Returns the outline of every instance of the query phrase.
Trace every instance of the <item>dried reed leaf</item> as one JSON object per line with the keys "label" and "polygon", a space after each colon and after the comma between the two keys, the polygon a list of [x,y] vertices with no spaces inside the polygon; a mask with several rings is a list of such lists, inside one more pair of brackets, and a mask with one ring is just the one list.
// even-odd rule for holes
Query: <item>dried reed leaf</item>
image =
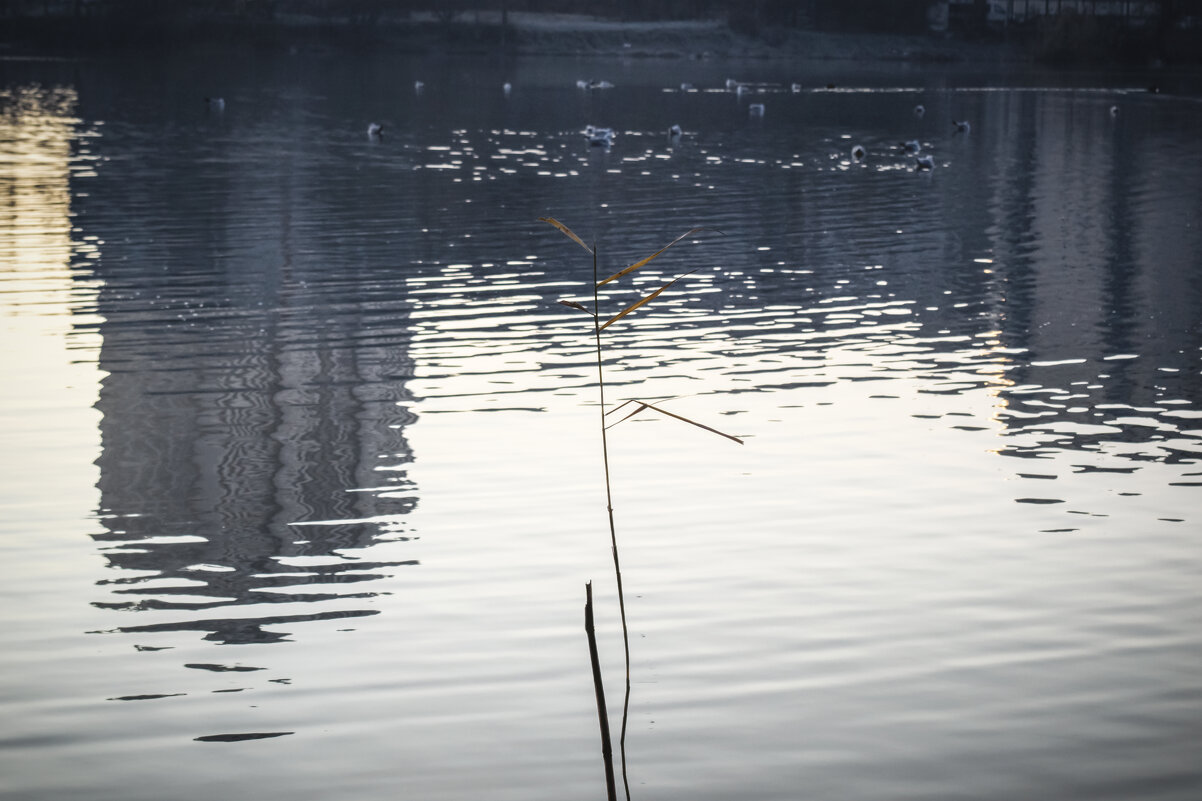
{"label": "dried reed leaf", "polygon": [[572,231],[565,225],[554,218],[546,217],[539,217],[538,221],[547,223],[557,228],[568,237],[577,243],[591,254],[595,251],[587,245]]}
{"label": "dried reed leaf", "polygon": [[614,407],[605,412],[604,415],[607,416],[616,412],[628,405],[635,403],[639,403],[640,401],[628,399]]}
{"label": "dried reed leaf", "polygon": [[[640,401],[638,407],[620,419],[606,426],[607,429],[611,428],[649,408],[648,404]],[[612,412],[622,407],[617,407],[609,412],[607,412],[607,415]],[[626,406],[629,402],[622,404],[622,406]]]}
{"label": "dried reed leaf", "polygon": [[680,420],[734,441],[735,443],[743,444],[743,440],[732,435],[723,432],[680,415],[670,412],[652,404],[643,401],[639,401],[644,407],[652,409],[670,417]]}
{"label": "dried reed leaf", "polygon": [[645,297],[624,309],[600,326],[602,330],[623,317],[654,299],[664,291],[687,275],[697,270],[691,270],[682,274]]}
{"label": "dried reed leaf", "polygon": [[698,227],[690,230],[683,234],[655,253],[645,258],[609,277],[601,281],[597,285],[598,287],[622,277],[644,266],[670,248],[681,240],[707,229],[703,227]]}
{"label": "dried reed leaf", "polygon": [[565,300],[560,299],[558,303],[565,306],[582,311],[591,315],[592,314],[587,307],[577,302]]}

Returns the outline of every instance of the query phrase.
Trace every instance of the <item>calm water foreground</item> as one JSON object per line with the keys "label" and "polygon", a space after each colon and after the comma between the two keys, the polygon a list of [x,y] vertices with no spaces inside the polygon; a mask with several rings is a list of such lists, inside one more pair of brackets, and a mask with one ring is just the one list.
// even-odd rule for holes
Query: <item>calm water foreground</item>
{"label": "calm water foreground", "polygon": [[[610,398],[644,397],[745,439],[743,446],[649,414],[611,429],[617,516],[632,637],[633,689],[628,746],[632,795],[640,799],[1197,799],[1202,792],[1202,106],[1189,77],[1106,74],[975,74],[965,69],[680,62],[413,60],[300,53],[283,56],[208,53],[129,61],[0,62],[0,334],[3,338],[0,491],[0,799],[102,800],[581,799],[602,797],[602,773],[582,617],[585,580],[594,581],[611,705],[620,705],[621,645],[605,516],[588,319],[555,301],[588,296],[588,254],[535,218],[553,214],[600,247],[603,273],[633,263],[695,225],[715,229],[680,244],[602,298],[614,310],[692,268],[663,298],[608,330]],[[580,133],[588,123],[617,129],[612,148],[590,148]],[[901,144],[914,138],[936,166],[921,172]],[[577,79],[610,80],[613,89],[580,91]]]}

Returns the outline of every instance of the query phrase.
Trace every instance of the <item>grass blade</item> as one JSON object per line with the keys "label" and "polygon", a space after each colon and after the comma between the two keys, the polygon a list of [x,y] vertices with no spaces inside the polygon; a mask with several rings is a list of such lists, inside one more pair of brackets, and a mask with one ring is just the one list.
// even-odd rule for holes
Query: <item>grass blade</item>
{"label": "grass blade", "polygon": [[740,444],[744,444],[742,439],[723,432],[680,415],[670,412],[652,404],[643,401],[639,401],[644,407],[652,409],[665,415],[690,424],[719,435]]}
{"label": "grass blade", "polygon": [[558,303],[567,307],[582,311],[591,315],[592,313],[585,306],[578,302],[560,299]]}
{"label": "grass blade", "polygon": [[651,301],[682,278],[697,270],[690,270],[674,279],[640,300],[624,309],[600,326],[602,330],[623,317]]}
{"label": "grass blade", "polygon": [[606,426],[606,428],[611,428],[649,408],[648,404],[640,401],[638,407],[620,419]]}
{"label": "grass blade", "polygon": [[538,221],[547,223],[555,227],[590,253],[594,250],[587,245],[572,231],[565,225],[554,218],[546,217],[539,217]]}
{"label": "grass blade", "polygon": [[629,405],[633,403],[640,403],[640,401],[633,399],[628,399],[619,404],[613,408],[605,412],[605,416],[612,414]]}
{"label": "grass blade", "polygon": [[[683,234],[655,253],[635,263],[598,283],[598,287],[622,277],[644,266],[670,248],[681,240],[707,229],[703,227],[698,227],[690,230]],[[559,224],[549,220],[548,221],[557,225]]]}

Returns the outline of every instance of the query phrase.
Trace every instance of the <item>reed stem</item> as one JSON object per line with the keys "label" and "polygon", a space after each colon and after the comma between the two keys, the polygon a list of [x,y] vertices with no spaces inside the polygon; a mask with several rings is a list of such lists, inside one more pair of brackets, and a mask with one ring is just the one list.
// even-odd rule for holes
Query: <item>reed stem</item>
{"label": "reed stem", "polygon": [[623,784],[627,801],[630,800],[625,743],[631,687],[630,656],[629,640],[624,601],[624,596],[613,508],[607,437],[605,391],[601,337],[597,258],[595,242],[593,251],[593,308],[600,410],[600,426],[606,495],[606,503],[623,637],[625,669],[625,687],[622,720],[619,742]]}
{"label": "reed stem", "polygon": [[592,589],[591,581],[586,583],[585,626],[588,640],[593,678],[598,709],[600,733],[602,744],[602,752],[605,770],[608,801],[616,801],[615,779],[613,765],[611,739],[608,722],[608,716],[594,627],[592,603]]}
{"label": "reed stem", "polygon": [[[625,670],[625,689],[619,742],[626,801],[630,800],[625,741],[628,724],[631,689],[631,666],[629,637],[613,507],[611,473],[609,464],[607,430],[610,426],[606,424],[607,413],[603,364],[602,330],[653,301],[683,277],[696,270],[689,270],[623,309],[603,323],[600,314],[599,287],[638,270],[679,242],[706,229],[694,228],[679,236],[663,248],[601,281],[599,280],[596,241],[591,248],[564,224],[551,217],[539,217],[539,221],[549,224],[591,253],[593,261],[593,316],[595,341],[600,419],[600,428],[608,521],[622,629]],[[647,402],[631,398],[616,407],[614,411],[635,403],[634,410],[613,424],[617,424],[648,409],[719,435],[741,444],[741,439]],[[603,718],[603,733],[610,760],[613,748],[608,740],[608,719],[600,684],[600,671],[595,654],[595,643],[591,643],[594,650],[594,677],[598,687],[599,711]],[[588,307],[577,301],[562,299],[558,303],[588,314]],[[591,587],[590,583],[588,613],[591,641]],[[613,799],[612,782],[608,790]]]}

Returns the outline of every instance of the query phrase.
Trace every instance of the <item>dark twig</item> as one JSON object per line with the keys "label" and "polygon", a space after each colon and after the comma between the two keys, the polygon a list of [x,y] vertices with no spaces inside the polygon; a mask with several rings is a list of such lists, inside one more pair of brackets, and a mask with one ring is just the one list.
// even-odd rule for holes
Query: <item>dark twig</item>
{"label": "dark twig", "polygon": [[594,627],[592,604],[592,589],[591,582],[586,582],[585,626],[589,647],[593,678],[598,709],[600,733],[602,744],[602,752],[605,770],[608,801],[616,801],[616,794],[611,741],[606,703]]}
{"label": "dark twig", "polygon": [[[648,409],[690,424],[740,443],[741,439],[644,401],[630,399],[611,410],[606,409],[601,331],[659,297],[663,292],[694,270],[685,272],[603,322],[600,315],[599,288],[604,285],[638,270],[679,242],[705,229],[693,228],[650,256],[640,260],[603,280],[599,280],[596,246],[591,247],[565,225],[554,218],[540,217],[540,221],[552,225],[591,254],[593,262],[593,306],[591,310],[577,301],[559,300],[563,306],[593,315],[594,324],[600,417],[600,428],[606,497],[606,503],[622,629],[625,669],[625,688],[621,729],[619,738],[622,776],[626,799],[630,801],[625,742],[628,724],[631,689],[631,666],[629,637],[613,507],[611,475],[609,462],[607,429],[616,423],[606,425],[607,416],[631,403],[638,405],[617,423]],[[603,742],[603,752],[606,758],[607,786],[610,801],[614,801],[614,781],[608,720],[594,635],[591,601],[591,583],[587,584],[586,627],[589,633],[593,670]]]}
{"label": "dark twig", "polygon": [[625,688],[622,720],[619,743],[623,782],[627,800],[630,800],[625,743],[631,687],[630,654],[628,630],[625,609],[622,579],[614,518],[606,426],[605,390],[601,338],[601,326],[599,314],[599,292],[597,280],[598,272],[595,244],[592,249],[593,259],[593,313],[596,349],[600,411],[600,425],[606,494],[606,502],[623,638],[625,670]]}

